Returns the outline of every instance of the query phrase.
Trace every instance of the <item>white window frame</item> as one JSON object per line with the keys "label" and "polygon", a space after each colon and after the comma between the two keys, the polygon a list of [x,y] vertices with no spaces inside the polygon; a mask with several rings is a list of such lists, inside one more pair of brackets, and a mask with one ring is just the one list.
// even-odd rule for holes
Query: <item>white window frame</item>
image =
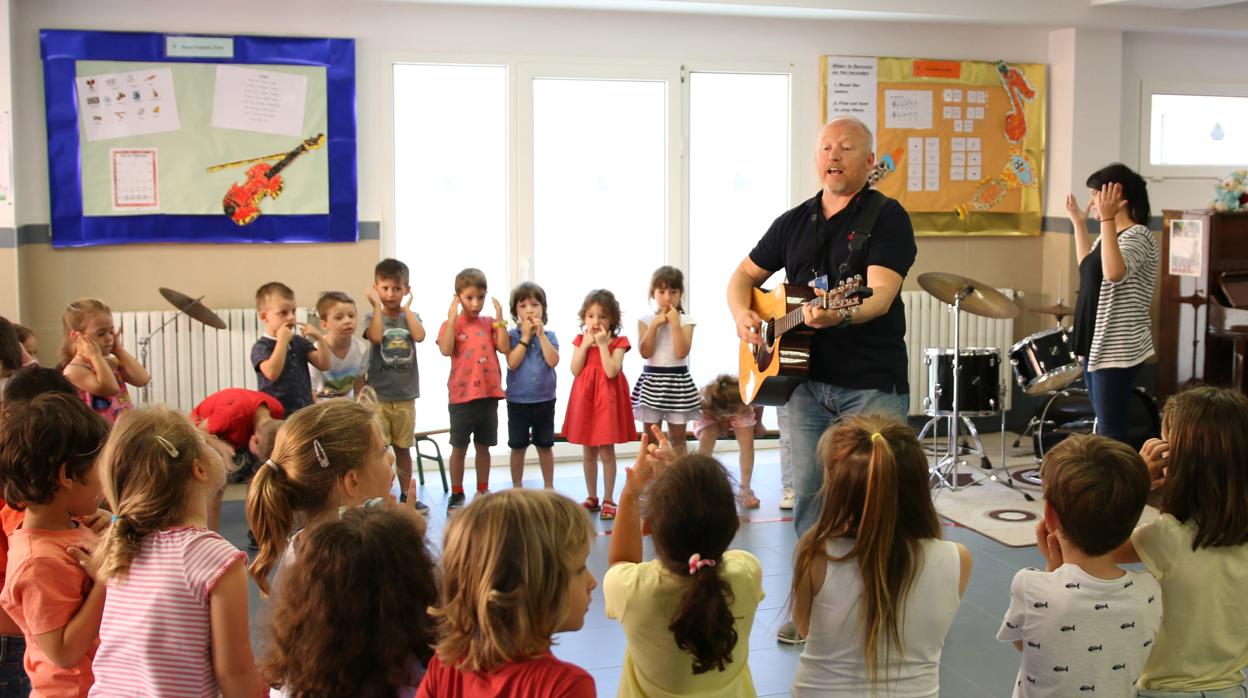
{"label": "white window frame", "polygon": [[1154,95],[1226,96],[1248,98],[1248,83],[1193,83],[1142,81],[1141,89],[1139,143],[1140,173],[1147,177],[1172,178],[1207,178],[1224,176],[1235,165],[1156,165],[1151,163],[1152,117],[1152,99]]}

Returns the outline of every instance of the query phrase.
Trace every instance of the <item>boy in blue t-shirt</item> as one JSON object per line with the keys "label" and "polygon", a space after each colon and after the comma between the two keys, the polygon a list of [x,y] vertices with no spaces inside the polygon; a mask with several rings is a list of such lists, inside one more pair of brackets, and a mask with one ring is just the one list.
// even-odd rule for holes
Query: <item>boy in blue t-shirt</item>
{"label": "boy in blue t-shirt", "polygon": [[251,362],[257,373],[259,390],[272,396],[281,403],[287,417],[313,402],[309,363],[321,370],[329,369],[329,352],[319,331],[307,324],[302,325],[302,336],[297,331],[295,292],[283,283],[274,281],[264,284],[256,292],[257,311],[265,333],[252,347]]}
{"label": "boy in blue t-shirt", "polygon": [[508,366],[506,395],[508,415],[508,445],[511,449],[510,462],[513,486],[520,487],[523,476],[525,453],[530,442],[536,447],[545,488],[553,489],[553,453],[556,380],[555,367],[559,363],[558,342],[554,333],[544,329],[547,318],[547,303],[545,291],[534,282],[523,282],[512,290],[510,300],[510,313],[517,326],[508,331],[507,362]]}

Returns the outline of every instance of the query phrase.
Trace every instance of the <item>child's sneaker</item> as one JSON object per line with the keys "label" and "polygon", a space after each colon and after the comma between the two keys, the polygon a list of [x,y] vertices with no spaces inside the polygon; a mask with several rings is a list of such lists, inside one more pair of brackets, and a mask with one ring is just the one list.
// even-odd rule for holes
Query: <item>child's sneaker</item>
{"label": "child's sneaker", "polygon": [[601,505],[600,516],[600,520],[613,520],[616,516],[617,511],[616,504],[610,500],[604,500]]}
{"label": "child's sneaker", "polygon": [[452,492],[448,501],[447,507],[448,511],[463,507],[465,500],[465,496],[463,492]]}
{"label": "child's sneaker", "polygon": [[784,487],[779,505],[779,508],[783,510],[792,510],[795,505],[795,495],[792,487]]}

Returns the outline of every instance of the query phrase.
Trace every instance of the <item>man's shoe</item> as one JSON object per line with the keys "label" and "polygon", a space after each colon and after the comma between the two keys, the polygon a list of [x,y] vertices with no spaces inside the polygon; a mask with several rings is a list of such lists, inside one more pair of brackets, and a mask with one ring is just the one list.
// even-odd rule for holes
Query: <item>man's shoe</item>
{"label": "man's shoe", "polygon": [[777,639],[780,643],[797,646],[804,645],[806,640],[798,631],[795,625],[792,621],[786,621],[780,628],[777,633]]}

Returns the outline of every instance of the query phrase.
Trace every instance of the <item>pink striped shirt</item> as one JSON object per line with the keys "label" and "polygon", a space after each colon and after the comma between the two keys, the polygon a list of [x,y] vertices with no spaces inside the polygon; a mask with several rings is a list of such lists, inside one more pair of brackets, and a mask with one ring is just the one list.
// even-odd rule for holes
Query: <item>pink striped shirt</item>
{"label": "pink striped shirt", "polygon": [[207,529],[186,527],[160,531],[146,537],[127,575],[119,580],[110,580],[100,632],[100,644],[93,666],[96,681],[89,696],[216,696],[221,693],[213,670],[211,652],[210,597],[213,587],[231,565],[246,558],[244,554],[216,533]]}

